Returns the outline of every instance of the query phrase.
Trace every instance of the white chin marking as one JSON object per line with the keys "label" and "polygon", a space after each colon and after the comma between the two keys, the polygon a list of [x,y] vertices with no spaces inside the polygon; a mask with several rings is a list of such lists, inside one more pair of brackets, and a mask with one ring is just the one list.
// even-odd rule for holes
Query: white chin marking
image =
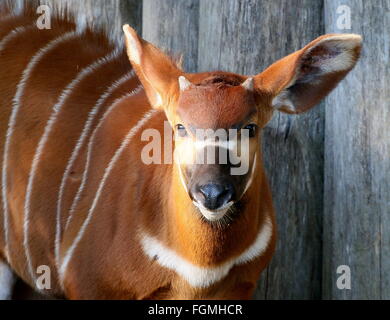
{"label": "white chin marking", "polygon": [[216,221],[224,217],[230,207],[232,206],[233,202],[231,201],[226,204],[222,207],[216,210],[209,210],[198,203],[199,202],[193,201],[193,203],[200,211],[205,218],[209,221]]}

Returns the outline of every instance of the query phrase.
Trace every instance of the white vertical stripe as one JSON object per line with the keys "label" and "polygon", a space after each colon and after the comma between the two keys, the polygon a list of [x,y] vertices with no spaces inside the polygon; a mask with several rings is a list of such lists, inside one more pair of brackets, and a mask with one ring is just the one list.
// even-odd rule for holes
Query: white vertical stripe
{"label": "white vertical stripe", "polygon": [[[18,110],[14,111],[15,105],[13,102],[12,108],[11,115],[9,120],[7,133],[5,139],[3,154],[2,180],[2,190],[3,214],[3,221],[4,233],[5,247],[4,249],[6,258],[9,263],[11,263],[11,258],[9,252],[9,213],[7,195],[7,189],[6,185],[7,181],[7,161],[9,144],[9,140],[13,129],[13,125],[12,120],[14,123],[13,114],[15,113],[14,117],[16,117],[17,111]],[[0,55],[1,52],[11,40],[31,29],[35,28],[35,25],[31,25],[26,27],[18,27],[9,32],[0,42]]]}
{"label": "white vertical stripe", "polygon": [[[85,141],[92,126],[94,120],[96,116],[110,95],[123,83],[131,79],[134,75],[134,71],[131,71],[113,83],[100,97],[95,105],[91,110],[88,117],[81,134],[75,146],[69,159],[61,181],[57,203],[57,222],[55,243],[56,253],[56,262],[59,263],[59,251],[61,236],[61,221],[62,204],[65,187],[70,173],[73,166]],[[72,212],[69,213],[68,221],[66,225],[68,225],[71,219]]]}
{"label": "white vertical stripe", "polygon": [[12,30],[0,40],[0,51],[2,51],[8,42],[15,38],[19,35],[30,29],[31,29],[35,26],[26,26],[28,27],[21,26],[23,27],[18,27]]}
{"label": "white vertical stripe", "polygon": [[[62,196],[65,185],[65,183],[73,163],[78,154],[78,150],[80,149],[83,142],[84,136],[82,136],[87,134],[90,129],[85,127],[88,125],[90,126],[93,119],[89,118],[92,112],[94,117],[93,109],[89,115],[87,122],[77,143],[67,164],[60,186],[59,193],[59,197],[57,203],[56,229],[55,242],[55,257],[57,268],[59,267],[59,243],[61,236],[61,223],[60,219]],[[121,50],[116,50],[103,58],[98,60],[84,70],[85,74],[84,75],[81,73],[70,85],[71,88],[78,84],[81,79],[95,70],[99,67],[104,65],[110,62],[119,56]],[[100,100],[99,98],[98,104]]]}
{"label": "white vertical stripe", "polygon": [[122,100],[139,92],[142,88],[142,86],[138,86],[135,90],[115,100],[107,110],[100,120],[100,121],[94,130],[89,140],[87,151],[87,155],[83,174],[82,179],[69,211],[69,216],[65,227],[65,231],[69,225],[82,193],[86,185],[88,176],[88,172],[91,159],[92,149],[93,145],[95,142],[96,135],[99,129],[107,118],[119,103]]}
{"label": "white vertical stripe", "polygon": [[68,249],[60,268],[60,279],[63,281],[66,269],[72,257],[74,251],[82,238],[85,231],[92,217],[103,189],[108,178],[112,170],[125,149],[127,148],[132,138],[138,131],[154,114],[158,112],[157,110],[151,110],[144,115],[133,128],[129,131],[119,147],[116,151],[114,155],[106,168],[103,176],[100,182],[94,199],[90,208],[88,212],[87,217],[84,221],[77,235],[69,249]]}
{"label": "white vertical stripe", "polygon": [[41,156],[52,129],[58,117],[58,115],[62,107],[76,86],[87,76],[98,68],[114,58],[119,54],[115,50],[104,57],[97,60],[79,72],[74,80],[63,90],[58,99],[58,100],[52,109],[52,113],[44,129],[44,132],[40,139],[33,158],[28,181],[24,207],[25,214],[24,235],[24,242],[26,255],[31,257],[29,247],[29,227],[30,205],[36,173]]}
{"label": "white vertical stripe", "polygon": [[[2,192],[3,198],[4,214],[8,216],[7,187],[8,154],[11,140],[15,126],[16,120],[17,115],[20,108],[21,102],[21,98],[24,93],[25,86],[29,78],[32,71],[38,63],[44,56],[48,52],[54,48],[61,43],[70,39],[76,36],[76,33],[72,32],[68,32],[55,39],[50,42],[45,46],[38,51],[31,59],[26,68],[23,72],[21,79],[17,86],[17,90],[13,100],[12,108],[12,112],[8,126],[4,148],[4,155],[2,173],[2,182],[3,188]],[[27,255],[27,260],[29,271],[31,276],[35,281],[35,276],[33,272],[29,255]],[[28,224],[28,216],[24,222]]]}
{"label": "white vertical stripe", "polygon": [[[3,213],[3,218],[4,238],[5,248],[4,248],[6,260],[10,263],[9,246],[9,224],[8,217],[9,219],[8,208],[8,203],[6,198],[6,194],[4,188],[4,181],[2,181],[2,191]],[[9,32],[0,42],[0,54],[7,44],[10,41],[15,38],[19,35],[32,28],[32,26],[28,27],[18,27]],[[3,165],[4,167],[4,163],[3,161]]]}

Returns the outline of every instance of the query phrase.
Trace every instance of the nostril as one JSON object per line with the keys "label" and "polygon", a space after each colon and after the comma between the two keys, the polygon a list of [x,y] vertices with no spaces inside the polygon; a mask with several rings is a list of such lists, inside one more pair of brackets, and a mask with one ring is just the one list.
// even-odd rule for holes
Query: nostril
{"label": "nostril", "polygon": [[200,191],[204,196],[206,198],[215,198],[219,196],[220,194],[224,192],[224,189],[222,185],[216,184],[207,184],[200,187]]}
{"label": "nostril", "polygon": [[200,187],[199,190],[202,195],[204,199],[204,206],[212,210],[220,208],[231,200],[233,196],[233,189],[231,185],[226,185],[210,183]]}
{"label": "nostril", "polygon": [[221,197],[223,197],[227,200],[226,202],[230,201],[232,199],[233,195],[234,191],[233,193],[233,188],[231,186],[227,186],[221,195]]}

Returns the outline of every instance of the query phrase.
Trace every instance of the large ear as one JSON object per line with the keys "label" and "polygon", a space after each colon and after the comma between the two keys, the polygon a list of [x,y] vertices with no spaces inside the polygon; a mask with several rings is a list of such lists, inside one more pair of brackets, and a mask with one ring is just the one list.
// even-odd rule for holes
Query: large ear
{"label": "large ear", "polygon": [[160,50],[148,42],[139,37],[138,36],[135,30],[128,25],[124,25],[123,30],[125,34],[127,53],[131,63],[145,90],[151,105],[155,108],[163,108],[179,90],[178,77],[184,73],[177,66],[172,59],[167,56]]}
{"label": "large ear", "polygon": [[330,34],[319,37],[300,50],[293,53],[274,63],[263,72],[255,76],[255,87],[263,91],[270,93],[272,97],[272,107],[288,113],[300,113],[306,111],[314,106],[332,90],[346,75],[354,66],[359,58],[362,40],[361,36],[354,34]]}

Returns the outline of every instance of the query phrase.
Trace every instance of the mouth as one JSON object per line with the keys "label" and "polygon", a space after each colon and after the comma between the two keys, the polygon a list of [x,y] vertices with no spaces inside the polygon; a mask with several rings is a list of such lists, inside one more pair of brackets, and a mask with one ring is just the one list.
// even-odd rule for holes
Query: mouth
{"label": "mouth", "polygon": [[201,204],[194,200],[193,199],[193,204],[197,207],[205,218],[209,221],[216,221],[222,219],[226,214],[233,204],[233,200],[227,203],[221,207],[217,209],[213,210],[208,209]]}

